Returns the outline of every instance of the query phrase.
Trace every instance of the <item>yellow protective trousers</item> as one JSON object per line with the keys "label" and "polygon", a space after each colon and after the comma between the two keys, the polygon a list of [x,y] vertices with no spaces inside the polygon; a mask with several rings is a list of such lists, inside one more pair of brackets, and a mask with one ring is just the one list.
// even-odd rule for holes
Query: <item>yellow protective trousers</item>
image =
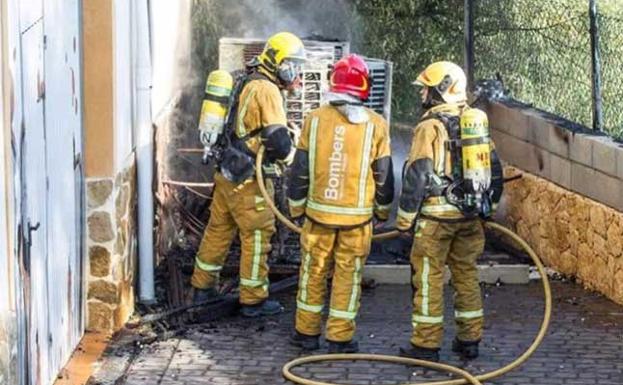
{"label": "yellow protective trousers", "polygon": [[361,280],[364,265],[370,250],[372,227],[370,223],[358,227],[347,229],[332,228],[312,222],[308,218],[303,227],[301,237],[301,250],[302,260],[300,269],[299,286],[297,297],[296,330],[300,333],[313,336],[321,334],[321,323],[327,285],[327,276],[332,267],[334,272],[332,282],[329,315],[326,327],[326,339],[335,342],[351,341],[355,332],[355,320],[359,307],[361,291]]}
{"label": "yellow protective trousers", "polygon": [[[235,185],[227,180],[220,174],[216,174],[214,192],[210,209],[210,219],[204,234],[196,257],[195,266],[191,282],[193,287],[203,289],[218,286],[219,273],[222,269],[232,241],[238,230],[241,243],[240,272],[240,303],[248,305],[260,303],[268,297],[268,271],[267,256],[271,249],[270,240],[275,231],[275,225],[274,216],[262,197],[257,183],[254,179],[247,182],[241,187]],[[273,192],[272,183],[267,186],[271,196]]]}
{"label": "yellow protective trousers", "polygon": [[483,310],[476,259],[483,253],[485,240],[482,223],[477,219],[461,222],[449,223],[426,219],[418,219],[410,258],[413,269],[412,284],[415,290],[412,319],[413,329],[411,343],[417,346],[428,348],[440,348],[443,337],[443,310],[444,268],[448,265],[452,275],[452,282],[455,292],[455,311],[454,316],[457,328],[457,338],[462,341],[478,341],[482,338],[483,318]]}

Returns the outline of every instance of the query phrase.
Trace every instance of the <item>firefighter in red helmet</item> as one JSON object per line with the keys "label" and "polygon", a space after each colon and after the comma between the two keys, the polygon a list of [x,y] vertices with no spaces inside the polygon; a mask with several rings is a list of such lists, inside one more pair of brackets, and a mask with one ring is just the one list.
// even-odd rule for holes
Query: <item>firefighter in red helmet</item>
{"label": "firefighter in red helmet", "polygon": [[370,250],[373,218],[387,220],[394,193],[394,188],[388,123],[379,115],[362,105],[370,93],[370,76],[366,63],[359,55],[350,54],[334,64],[330,78],[330,91],[327,96],[329,103],[311,112],[305,120],[291,171],[287,193],[290,211],[293,217],[305,216],[301,237],[301,263],[295,327],[295,331],[290,340],[293,345],[312,350],[317,349],[325,300],[327,273],[332,265],[334,271],[325,337],[329,344],[329,353],[358,352],[358,344],[353,339],[361,291],[362,270]]}

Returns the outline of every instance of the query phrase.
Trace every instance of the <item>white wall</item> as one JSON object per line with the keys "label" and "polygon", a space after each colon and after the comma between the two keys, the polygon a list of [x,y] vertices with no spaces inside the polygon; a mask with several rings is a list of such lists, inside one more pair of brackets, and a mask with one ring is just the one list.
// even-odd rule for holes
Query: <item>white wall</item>
{"label": "white wall", "polygon": [[152,103],[152,115],[154,119],[164,113],[171,99],[184,84],[178,84],[179,71],[186,71],[189,64],[191,39],[190,28],[190,20],[191,0],[172,1],[168,0],[152,0],[150,4],[151,8],[151,24],[153,76]]}
{"label": "white wall", "polygon": [[134,20],[132,9],[132,1],[116,0],[113,5],[113,49],[114,61],[113,76],[114,80],[113,93],[114,102],[113,107],[114,141],[115,145],[114,168],[115,173],[121,171],[126,167],[135,147],[133,129],[134,81],[132,73],[133,59],[133,48],[134,42],[132,33]]}

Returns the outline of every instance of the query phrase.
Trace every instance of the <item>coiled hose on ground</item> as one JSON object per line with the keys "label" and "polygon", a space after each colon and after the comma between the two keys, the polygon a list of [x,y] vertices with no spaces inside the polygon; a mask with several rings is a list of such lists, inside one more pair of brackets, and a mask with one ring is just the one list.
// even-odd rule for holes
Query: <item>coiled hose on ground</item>
{"label": "coiled hose on ground", "polygon": [[[500,224],[488,221],[484,223],[486,227],[510,237],[526,251],[535,264],[541,276],[545,302],[543,319],[539,330],[530,346],[517,358],[505,366],[495,370],[475,376],[459,368],[450,365],[396,356],[369,354],[331,354],[307,356],[292,360],[284,365],[282,372],[285,378],[296,383],[306,385],[334,385],[336,384],[306,379],[292,373],[291,368],[310,363],[325,361],[358,360],[377,361],[418,366],[451,373],[463,378],[448,380],[420,383],[417,385],[445,385],[480,384],[484,381],[498,377],[513,370],[524,363],[535,351],[542,341],[547,331],[551,318],[552,304],[551,289],[545,268],[537,255],[525,241],[513,232]],[[261,173],[264,153],[264,148],[260,147],[256,160],[256,178],[262,195],[270,208],[279,220],[294,232],[300,233],[301,229],[277,209],[272,198],[267,192],[262,172]],[[400,235],[398,230],[373,235],[373,240],[379,240],[387,239]]]}

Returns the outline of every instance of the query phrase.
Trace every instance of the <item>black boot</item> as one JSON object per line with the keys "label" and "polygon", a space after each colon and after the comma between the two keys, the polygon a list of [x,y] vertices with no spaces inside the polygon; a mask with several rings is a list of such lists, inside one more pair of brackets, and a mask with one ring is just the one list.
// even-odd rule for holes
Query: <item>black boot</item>
{"label": "black boot", "polygon": [[428,361],[435,362],[439,362],[439,348],[426,348],[411,344],[406,347],[401,347],[399,353],[400,356],[410,358]]}
{"label": "black boot", "polygon": [[480,340],[474,341],[462,341],[455,337],[452,344],[452,351],[459,354],[463,359],[470,360],[477,358],[479,355],[479,347],[478,347]]}
{"label": "black boot", "polygon": [[302,348],[304,350],[315,350],[319,349],[319,336],[312,336],[303,334],[296,331],[289,337],[289,343],[294,346]]}
{"label": "black boot", "polygon": [[328,353],[331,354],[353,353],[357,353],[359,350],[358,342],[351,340],[352,341],[336,342],[327,340],[328,344]]}
{"label": "black boot", "polygon": [[250,305],[242,305],[241,309],[241,313],[243,316],[252,318],[261,316],[274,315],[281,313],[283,311],[283,307],[278,301],[272,300],[266,300],[258,304]]}
{"label": "black boot", "polygon": [[193,304],[196,304],[205,302],[219,297],[219,292],[218,294],[217,290],[213,287],[209,288],[203,289],[194,288],[193,299]]}

